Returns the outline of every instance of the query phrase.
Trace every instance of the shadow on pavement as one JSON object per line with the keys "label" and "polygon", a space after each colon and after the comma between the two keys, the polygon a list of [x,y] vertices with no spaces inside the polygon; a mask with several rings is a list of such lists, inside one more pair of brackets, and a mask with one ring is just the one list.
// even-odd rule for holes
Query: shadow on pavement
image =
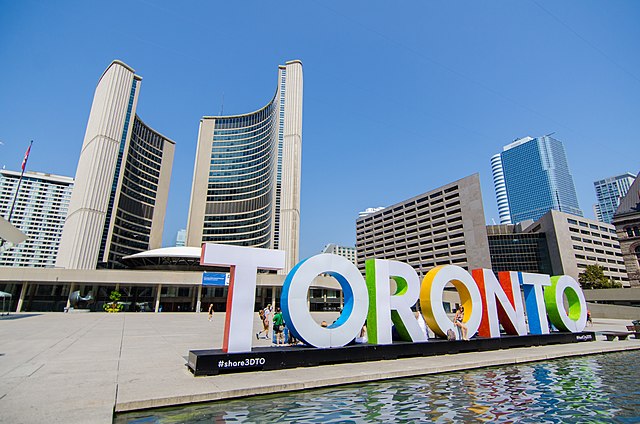
{"label": "shadow on pavement", "polygon": [[24,314],[6,315],[0,316],[0,320],[12,320],[37,316],[39,316],[43,314],[32,313],[30,314]]}

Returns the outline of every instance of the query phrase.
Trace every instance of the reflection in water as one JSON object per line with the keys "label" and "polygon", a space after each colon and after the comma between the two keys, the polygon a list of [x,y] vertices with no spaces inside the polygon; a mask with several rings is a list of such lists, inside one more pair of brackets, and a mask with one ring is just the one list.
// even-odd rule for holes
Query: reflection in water
{"label": "reflection in water", "polygon": [[279,394],[205,404],[123,414],[116,417],[115,423],[192,423],[289,422],[321,423],[330,422],[435,422],[485,421],[538,423],[591,422],[640,422],[640,384],[637,371],[637,353],[629,352],[557,360],[544,362],[394,380],[284,394]]}

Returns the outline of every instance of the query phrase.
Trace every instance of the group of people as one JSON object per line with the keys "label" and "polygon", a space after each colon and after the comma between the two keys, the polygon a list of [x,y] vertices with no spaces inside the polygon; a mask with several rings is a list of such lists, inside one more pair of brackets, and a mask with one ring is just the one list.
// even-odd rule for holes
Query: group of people
{"label": "group of people", "polygon": [[[298,342],[292,334],[287,329],[281,309],[277,307],[274,315],[272,305],[268,304],[265,308],[259,310],[259,314],[262,324],[262,329],[256,333],[256,339],[269,339],[270,329],[273,328],[272,339],[274,345],[297,344]],[[460,306],[455,312],[453,322],[455,327],[459,329],[460,337],[463,340],[469,340],[468,333],[468,329],[464,319],[464,307]],[[428,336],[428,329],[425,321],[421,313],[416,311],[415,316],[422,331]],[[362,328],[355,340],[356,343],[367,343],[366,323]],[[213,303],[209,307],[208,319],[212,322],[214,310]],[[587,311],[587,325],[593,326],[593,323],[590,311]],[[321,327],[328,327],[328,323],[322,320]],[[454,334],[452,338],[456,338]]]}
{"label": "group of people", "polygon": [[[273,345],[283,345],[287,344],[291,345],[299,343],[288,329],[281,310],[278,306],[274,310],[271,304],[269,304],[258,311],[259,317],[262,325],[262,329],[256,333],[256,339],[264,339],[269,340],[270,331]],[[464,307],[460,306],[455,312],[453,322],[455,327],[458,328],[462,340],[469,340],[468,335],[468,329],[464,319]],[[415,317],[423,333],[429,337],[428,327],[422,315],[419,311],[415,311]],[[367,334],[366,323],[355,338],[354,343],[367,343],[368,339]],[[322,320],[321,327],[328,327],[328,323]],[[210,320],[212,316],[212,307],[210,307]]]}
{"label": "group of people", "polygon": [[[298,342],[292,334],[287,329],[281,309],[277,307],[274,315],[272,305],[268,304],[258,312],[262,325],[262,329],[256,333],[256,339],[269,339],[271,324],[273,329],[272,340],[274,345],[297,344]],[[455,313],[454,320],[454,324],[460,331],[462,340],[469,340],[468,335],[468,330],[464,320],[464,307],[460,306]],[[415,310],[415,316],[422,331],[428,336],[428,329],[425,321],[421,313]],[[355,340],[356,343],[367,343],[368,339],[365,323]],[[208,320],[212,322],[214,311],[214,305],[210,303],[208,311]],[[590,312],[588,310],[587,315],[588,323],[592,323]],[[328,327],[328,323],[322,320],[321,327]]]}
{"label": "group of people", "polygon": [[269,304],[258,312],[262,325],[262,329],[256,333],[256,339],[269,339],[270,329],[272,329],[272,333],[271,340],[274,345],[284,345],[286,344],[293,345],[298,343],[293,334],[291,334],[286,326],[282,312],[279,307],[275,307],[275,313],[273,313],[273,309],[271,304]]}

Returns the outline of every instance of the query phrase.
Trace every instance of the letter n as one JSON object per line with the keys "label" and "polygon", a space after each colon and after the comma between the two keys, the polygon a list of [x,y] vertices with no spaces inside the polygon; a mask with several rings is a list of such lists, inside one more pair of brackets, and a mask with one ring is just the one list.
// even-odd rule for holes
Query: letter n
{"label": "letter n", "polygon": [[476,269],[472,271],[472,275],[480,290],[483,306],[482,318],[478,333],[482,337],[500,337],[500,323],[507,334],[516,335],[523,335],[527,334],[524,309],[518,276],[518,272],[499,272],[499,282],[492,271],[488,269]]}

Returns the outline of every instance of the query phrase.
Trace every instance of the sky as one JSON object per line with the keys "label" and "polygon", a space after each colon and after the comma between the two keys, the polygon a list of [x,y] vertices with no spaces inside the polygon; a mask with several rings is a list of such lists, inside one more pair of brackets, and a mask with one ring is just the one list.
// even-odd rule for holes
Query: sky
{"label": "sky", "polygon": [[296,58],[303,62],[304,80],[300,257],[315,255],[328,243],[355,246],[355,222],[360,211],[370,207],[389,206],[474,173],[480,173],[486,223],[499,222],[489,158],[516,138],[553,133],[564,145],[584,216],[593,218],[594,180],[640,170],[640,2],[634,0],[400,1],[170,1],[148,0],[116,1],[0,1],[0,167],[18,171],[30,140],[34,141],[26,170],[74,176],[95,89],[101,74],[114,59],[123,60],[143,78],[136,112],[146,124],[177,142],[162,245],[173,246],[178,229],[186,227],[199,121],[202,116],[248,113],[268,104],[276,91],[278,66]]}

